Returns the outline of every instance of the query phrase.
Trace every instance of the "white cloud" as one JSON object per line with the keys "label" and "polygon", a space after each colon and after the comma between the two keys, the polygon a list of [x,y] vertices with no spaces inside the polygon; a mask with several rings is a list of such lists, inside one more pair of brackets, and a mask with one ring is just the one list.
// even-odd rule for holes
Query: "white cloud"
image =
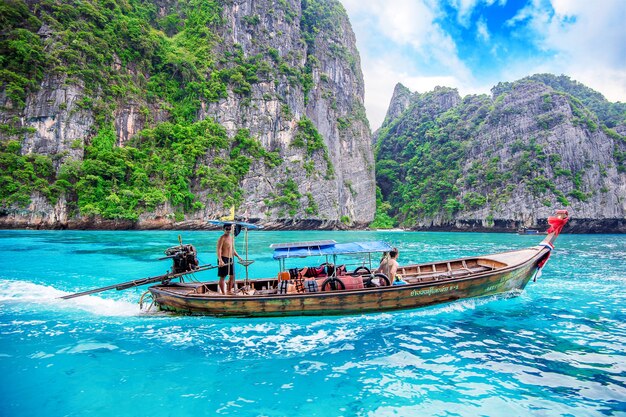
{"label": "white cloud", "polygon": [[477,29],[477,33],[480,39],[487,42],[490,40],[490,36],[487,25],[483,18],[477,21],[476,25]]}
{"label": "white cloud", "polygon": [[467,28],[471,26],[472,19],[472,15],[476,7],[482,4],[486,6],[491,6],[497,1],[501,5],[506,4],[506,0],[451,0],[451,4],[457,11],[457,22]]}
{"label": "white cloud", "polygon": [[539,44],[544,50],[556,52],[554,58],[531,70],[535,72],[541,70],[558,74],[564,74],[602,93],[611,101],[626,101],[626,31],[624,27],[626,20],[626,3],[622,0],[606,0],[595,2],[552,0],[554,13],[551,17],[538,2],[533,9],[526,10],[525,16],[529,21],[529,25],[536,34]]}
{"label": "white cloud", "polygon": [[478,85],[474,83],[469,83],[454,75],[442,75],[432,76],[418,75],[409,67],[399,64],[398,57],[386,56],[367,63],[364,67],[364,76],[366,80],[374,80],[374,82],[366,82],[365,91],[365,104],[372,130],[376,130],[382,123],[387,112],[395,85],[401,83],[414,92],[422,93],[433,90],[436,86],[444,86],[458,89],[460,95],[488,93],[492,85]]}
{"label": "white cloud", "polygon": [[542,8],[542,0],[534,0],[523,8],[519,10],[515,16],[507,21],[506,24],[509,26],[514,26],[520,23],[528,20],[535,21],[541,21],[543,17],[546,21],[547,19],[548,12]]}
{"label": "white cloud", "polygon": [[361,20],[366,15],[369,23],[375,27],[369,29],[400,45],[411,45],[419,50],[424,46],[425,40],[431,36],[430,32],[437,29],[433,27],[436,11],[427,6],[423,1],[405,0],[395,0],[391,6],[387,0],[372,0],[365,2],[361,0],[343,0],[343,4],[351,16]]}
{"label": "white cloud", "polygon": [[[569,0],[552,0],[552,6],[555,12],[560,15],[571,15],[576,14],[576,10],[581,6],[589,6],[582,2],[576,2]],[[593,8],[594,5],[589,5]]]}
{"label": "white cloud", "polygon": [[[395,85],[400,82],[412,89],[423,92],[438,85],[450,85],[451,80],[461,80],[468,81],[472,79],[471,71],[458,57],[457,47],[453,40],[435,21],[440,12],[436,2],[429,0],[395,0],[391,8],[387,0],[373,0],[366,2],[355,0],[344,0],[343,4],[349,14],[354,27],[362,29],[357,35],[357,41],[360,51],[366,90],[365,103],[371,127],[376,130],[383,121]],[[373,43],[385,43],[390,46],[382,55],[372,56]],[[441,68],[441,75],[431,76],[421,75],[425,66]]]}
{"label": "white cloud", "polygon": [[452,4],[457,10],[457,18],[459,23],[466,27],[469,27],[471,22],[471,15],[473,10],[479,2],[479,0],[453,0]]}
{"label": "white cloud", "polygon": [[403,72],[393,65],[393,62],[389,62],[383,59],[379,59],[364,68],[364,77],[366,81],[365,88],[365,105],[372,130],[376,130],[382,123],[386,114],[395,85],[402,80]]}
{"label": "white cloud", "polygon": [[[453,39],[436,21],[442,14],[439,0],[341,0],[349,15],[356,34],[365,81],[365,104],[372,129],[378,128],[383,121],[395,84],[401,82],[413,91],[426,92],[439,85],[458,88],[461,95],[472,93],[489,93],[490,88],[500,81],[513,81],[538,72],[549,72],[557,75],[564,74],[599,91],[612,101],[626,101],[626,33],[624,27],[626,20],[626,0],[605,0],[594,2],[563,0],[534,0],[509,21],[509,25],[534,41],[539,48],[546,52],[547,58],[528,57],[523,61],[508,61],[502,74],[495,67],[492,76],[477,80],[468,65],[459,58],[457,47]],[[454,0],[452,4],[457,10],[457,19],[464,24],[471,20],[478,5],[505,4],[507,0]],[[510,59],[506,42],[490,45],[490,52],[500,60]],[[492,38],[485,20],[479,19],[475,21],[478,38],[487,41]]]}

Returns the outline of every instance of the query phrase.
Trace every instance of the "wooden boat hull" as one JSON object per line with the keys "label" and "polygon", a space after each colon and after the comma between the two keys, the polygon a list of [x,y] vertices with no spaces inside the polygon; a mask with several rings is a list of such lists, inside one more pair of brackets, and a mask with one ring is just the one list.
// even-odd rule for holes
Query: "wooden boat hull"
{"label": "wooden boat hull", "polygon": [[[221,295],[197,294],[189,290],[190,287],[171,285],[157,285],[149,289],[157,306],[162,310],[171,311],[183,314],[225,316],[264,317],[271,316],[332,315],[358,314],[417,308],[464,299],[488,296],[504,293],[515,293],[523,290],[538,268],[539,263],[550,254],[550,249],[544,245],[532,248],[481,257],[480,260],[508,266],[462,276],[434,277],[430,280],[422,282],[365,289],[277,295]],[[463,261],[477,258],[464,258],[447,263]],[[516,259],[515,263],[507,262],[501,263],[509,259]]]}

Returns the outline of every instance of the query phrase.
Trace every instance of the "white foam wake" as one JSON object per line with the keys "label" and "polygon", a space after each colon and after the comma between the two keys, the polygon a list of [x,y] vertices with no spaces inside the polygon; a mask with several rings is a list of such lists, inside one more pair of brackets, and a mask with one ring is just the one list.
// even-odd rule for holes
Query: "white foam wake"
{"label": "white foam wake", "polygon": [[133,316],[142,314],[138,304],[125,301],[108,299],[93,295],[86,296],[65,300],[59,298],[70,293],[49,286],[41,285],[26,281],[0,280],[0,304],[11,304],[15,303],[26,304],[32,304],[42,308],[69,310],[80,310],[89,312],[93,314],[105,316]]}

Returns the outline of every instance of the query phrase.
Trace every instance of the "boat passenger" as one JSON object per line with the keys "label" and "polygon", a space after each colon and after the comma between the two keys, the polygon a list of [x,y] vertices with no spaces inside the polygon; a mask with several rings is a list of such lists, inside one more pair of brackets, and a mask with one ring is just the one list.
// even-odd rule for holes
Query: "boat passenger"
{"label": "boat passenger", "polygon": [[383,257],[379,266],[374,273],[381,273],[387,276],[392,283],[395,281],[396,273],[399,266],[397,260],[399,253],[398,249],[394,247],[390,252]]}
{"label": "boat passenger", "polygon": [[224,287],[224,281],[226,276],[229,275],[229,280],[227,285],[228,289],[228,294],[232,294],[235,283],[234,270],[234,260],[233,255],[235,256],[240,260],[242,259],[237,252],[234,246],[232,234],[231,236],[232,225],[226,223],[223,227],[224,234],[218,239],[217,246],[218,269],[219,285],[222,294],[227,294]]}

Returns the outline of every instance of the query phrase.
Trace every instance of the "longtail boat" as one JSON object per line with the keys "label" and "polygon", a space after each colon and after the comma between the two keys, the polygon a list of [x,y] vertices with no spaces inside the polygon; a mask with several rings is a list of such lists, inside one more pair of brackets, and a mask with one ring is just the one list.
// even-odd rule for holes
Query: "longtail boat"
{"label": "longtail boat", "polygon": [[[348,244],[339,244],[333,241],[304,242],[299,244],[273,245],[275,258],[280,262],[281,270],[276,278],[247,279],[249,261],[244,261],[247,276],[244,285],[232,294],[221,294],[217,282],[166,282],[148,288],[156,306],[161,310],[185,314],[246,317],[359,314],[418,308],[463,299],[509,293],[514,295],[524,289],[528,282],[538,275],[550,256],[556,239],[568,219],[568,212],[560,209],[555,216],[548,219],[550,226],[547,236],[537,246],[494,254],[418,264],[403,265],[398,268],[398,281],[372,271],[371,262],[372,254],[390,251],[391,247],[383,242],[356,242]],[[317,276],[303,273],[303,268],[286,269],[284,260],[295,258],[303,258],[315,255],[326,256],[333,261],[314,269]],[[370,267],[362,264],[353,270],[344,269],[335,261],[339,255],[360,255],[370,259]],[[251,225],[237,224],[245,229]]]}

